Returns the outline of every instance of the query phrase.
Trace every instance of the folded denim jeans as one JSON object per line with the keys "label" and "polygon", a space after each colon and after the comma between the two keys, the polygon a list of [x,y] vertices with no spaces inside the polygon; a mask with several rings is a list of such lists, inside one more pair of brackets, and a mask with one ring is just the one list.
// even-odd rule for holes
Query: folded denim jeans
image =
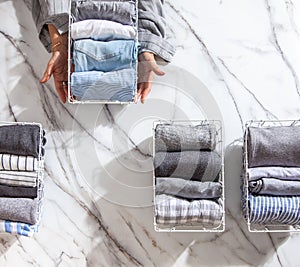
{"label": "folded denim jeans", "polygon": [[131,102],[135,96],[136,84],[136,72],[135,68],[129,68],[131,69],[126,69],[104,73],[105,72],[90,71],[92,72],[76,72],[72,73],[71,78],[71,88],[73,96],[75,96],[77,100],[89,100],[108,101],[112,101]]}
{"label": "folded denim jeans", "polygon": [[113,21],[101,20],[86,20],[77,22],[71,24],[71,36],[73,40],[84,39],[91,39],[99,41],[124,40],[131,40],[135,39],[137,34],[137,30],[133,26],[125,25]]}
{"label": "folded denim jeans", "polygon": [[118,40],[106,42],[99,41],[95,41],[90,39],[85,39],[81,40],[74,41],[74,48],[73,59],[75,67],[75,72],[98,71],[104,72],[117,71],[117,70],[133,68],[135,66],[137,57],[136,48],[136,44],[134,40]]}
{"label": "folded denim jeans", "polygon": [[135,1],[113,1],[91,0],[73,0],[71,6],[71,13],[74,21],[80,21],[90,19],[97,19],[113,21],[123,24],[128,25],[132,25],[130,26],[136,25],[137,16],[136,3]]}
{"label": "folded denim jeans", "polygon": [[278,127],[249,127],[248,132],[248,163],[249,167],[277,166],[286,167],[300,167],[300,126],[280,126]]}

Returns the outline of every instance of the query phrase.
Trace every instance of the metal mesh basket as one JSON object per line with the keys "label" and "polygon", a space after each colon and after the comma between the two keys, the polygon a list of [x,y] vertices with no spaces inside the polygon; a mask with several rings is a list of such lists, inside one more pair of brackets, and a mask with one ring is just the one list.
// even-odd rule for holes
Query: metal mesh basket
{"label": "metal mesh basket", "polygon": [[[71,37],[71,26],[73,22],[73,19],[71,11],[71,5],[73,0],[69,0],[69,22],[68,43],[68,102],[71,104],[120,104],[122,105],[127,104],[131,104],[135,103],[134,98],[129,102],[114,101],[108,100],[77,100],[73,97],[71,87],[71,79],[72,57],[72,49],[73,41]],[[136,53],[138,54],[138,46],[139,48],[138,39],[138,25],[137,27],[138,21],[138,0],[135,0],[136,18],[136,25],[134,26],[136,31],[135,42],[136,49]],[[135,70],[136,74],[135,85],[135,91],[134,95],[136,96],[137,95],[138,65],[138,56],[137,54],[136,56],[137,60],[135,66],[136,66]]]}
{"label": "metal mesh basket", "polygon": [[157,125],[167,124],[170,125],[189,125],[193,126],[202,125],[215,125],[217,130],[217,136],[216,147],[215,151],[218,152],[221,157],[222,167],[221,165],[221,170],[219,174],[219,180],[222,185],[222,199],[223,203],[222,212],[223,216],[220,224],[216,226],[209,226],[198,223],[191,223],[182,225],[160,224],[157,223],[155,214],[156,204],[156,195],[155,191],[156,181],[155,172],[155,168],[153,168],[153,195],[154,203],[153,207],[154,217],[154,227],[155,231],[160,232],[221,232],[225,231],[225,200],[224,177],[224,160],[222,136],[222,125],[220,121],[204,120],[196,120],[194,121],[155,121],[153,124],[153,158],[155,158],[155,130]]}
{"label": "metal mesh basket", "polygon": [[272,127],[287,126],[291,127],[296,126],[300,126],[300,120],[282,120],[280,121],[250,121],[246,123],[246,128],[244,138],[244,149],[243,156],[244,172],[242,176],[243,183],[242,186],[242,207],[244,214],[244,216],[248,226],[248,230],[251,232],[300,232],[300,225],[296,225],[276,224],[264,225],[251,223],[250,220],[249,196],[249,186],[247,174],[248,172],[248,133],[249,127]]}

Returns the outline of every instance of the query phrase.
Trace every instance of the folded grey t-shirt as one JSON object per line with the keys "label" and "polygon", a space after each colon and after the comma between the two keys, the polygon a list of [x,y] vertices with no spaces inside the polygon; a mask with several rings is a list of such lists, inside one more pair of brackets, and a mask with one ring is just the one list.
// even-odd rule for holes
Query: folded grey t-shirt
{"label": "folded grey t-shirt", "polygon": [[281,126],[277,127],[249,127],[248,132],[248,167],[273,166],[300,167],[300,126]]}

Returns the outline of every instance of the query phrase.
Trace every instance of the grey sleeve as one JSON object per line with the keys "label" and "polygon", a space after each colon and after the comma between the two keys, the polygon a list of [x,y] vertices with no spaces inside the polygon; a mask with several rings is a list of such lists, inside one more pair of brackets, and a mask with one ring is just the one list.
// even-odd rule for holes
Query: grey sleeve
{"label": "grey sleeve", "polygon": [[31,0],[31,7],[29,6],[31,10],[33,18],[38,30],[39,38],[49,53],[51,51],[52,47],[47,25],[52,23],[56,28],[60,34],[66,33],[68,30],[69,17],[68,16],[69,4],[69,0]]}
{"label": "grey sleeve", "polygon": [[175,48],[173,44],[167,39],[167,33],[166,20],[163,8],[164,0],[139,0],[138,4],[139,14],[138,20],[139,36],[139,40],[141,47],[139,53],[143,52],[148,51],[152,52],[166,61],[170,62],[175,53]]}

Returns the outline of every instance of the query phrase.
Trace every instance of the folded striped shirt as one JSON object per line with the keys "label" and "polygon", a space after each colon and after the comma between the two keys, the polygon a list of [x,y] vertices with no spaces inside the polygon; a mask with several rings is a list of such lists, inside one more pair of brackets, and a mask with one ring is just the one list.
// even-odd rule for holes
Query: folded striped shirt
{"label": "folded striped shirt", "polygon": [[4,171],[0,171],[0,184],[14,186],[37,187],[38,173],[39,172],[32,172]]}
{"label": "folded striped shirt", "polygon": [[38,167],[38,160],[35,158],[31,156],[23,156],[8,154],[0,154],[0,170],[13,171],[36,171]]}
{"label": "folded striped shirt", "polygon": [[167,224],[182,225],[190,223],[198,223],[209,226],[217,226],[222,223],[223,215],[223,202],[221,198],[217,199],[216,201],[212,200],[208,200],[204,199],[191,201],[186,200],[167,195],[161,194],[156,196],[155,214],[156,214],[156,222],[160,224]]}
{"label": "folded striped shirt", "polygon": [[266,225],[272,224],[295,225],[300,225],[300,197],[298,196],[284,197],[286,196],[254,196],[249,193],[249,222]]}

